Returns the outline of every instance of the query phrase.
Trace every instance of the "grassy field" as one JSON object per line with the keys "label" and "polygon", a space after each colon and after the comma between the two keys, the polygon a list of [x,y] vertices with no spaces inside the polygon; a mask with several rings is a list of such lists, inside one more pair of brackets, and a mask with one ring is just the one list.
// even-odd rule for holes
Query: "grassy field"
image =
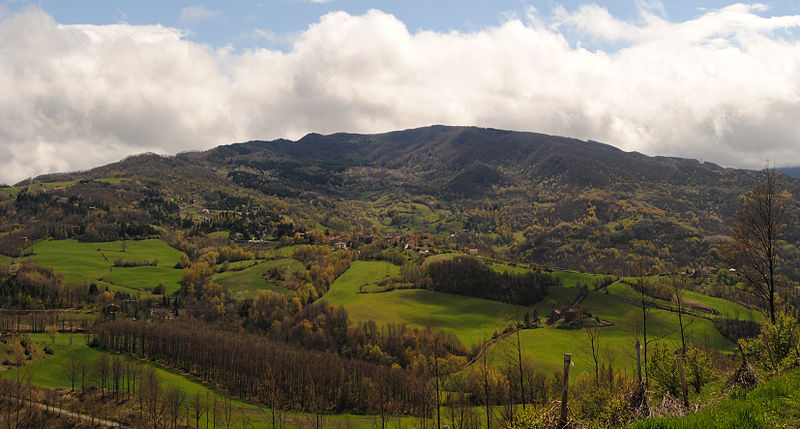
{"label": "grassy field", "polygon": [[280,269],[285,279],[295,272],[304,270],[305,268],[302,263],[296,260],[287,258],[266,261],[240,271],[229,271],[217,274],[215,277],[216,282],[228,288],[236,297],[255,297],[258,290],[272,290],[280,292],[285,292],[288,290],[274,282],[265,280],[262,276],[265,271],[275,268]]}
{"label": "grassy field", "polygon": [[[441,293],[428,290],[410,289],[379,293],[359,294],[359,286],[376,282],[399,273],[399,267],[386,262],[364,261],[356,261],[332,286],[330,290],[323,298],[331,304],[344,306],[352,319],[359,321],[374,320],[377,324],[398,323],[405,323],[412,326],[437,328],[453,333],[468,346],[477,343],[479,339],[490,339],[495,329],[504,329],[514,317],[515,309],[513,305],[484,299]],[[545,316],[550,311],[548,302],[555,302],[557,307],[573,300],[575,293],[574,289],[562,288],[552,288],[548,296],[536,309]],[[530,310],[524,306],[521,311]]]}
{"label": "grassy field", "polygon": [[[753,320],[760,323],[763,321],[763,314],[757,311],[751,310],[739,304],[720,298],[712,297],[691,291],[686,290],[682,292],[685,299],[692,300],[699,302],[717,310],[720,314],[715,317],[736,318],[743,320]],[[633,299],[638,299],[638,294],[630,285],[622,283],[615,283],[607,287],[608,292],[613,295]],[[659,305],[675,307],[674,303],[664,300],[656,299]],[[710,318],[716,316],[709,314]]]}
{"label": "grassy field", "polygon": [[[589,313],[613,324],[600,329],[601,355],[601,362],[612,361],[617,368],[632,368],[635,361],[634,335],[641,322],[640,312],[633,304],[621,297],[609,294],[591,292],[582,304]],[[521,342],[525,355],[531,357],[537,366],[546,371],[554,371],[562,367],[564,353],[572,353],[576,376],[593,368],[589,344],[584,330],[580,329],[576,330],[541,328],[521,331]],[[719,333],[709,320],[684,316],[685,323],[691,323],[688,329],[688,338],[689,342],[732,353],[735,345]],[[667,311],[651,309],[648,314],[648,338],[678,344],[680,340],[677,324],[677,314]],[[506,346],[499,344],[494,347],[501,349]],[[498,355],[502,356],[503,352],[497,351]]]}
{"label": "grassy field", "polygon": [[1,255],[0,256],[0,266],[5,265],[9,265],[12,261],[13,259],[9,257]]}
{"label": "grassy field", "polygon": [[[149,239],[151,240],[129,241],[124,242],[125,252],[121,241],[94,243],[84,243],[73,240],[41,241],[30,247],[35,254],[31,258],[42,264],[53,268],[56,273],[64,275],[65,283],[87,283],[100,279],[105,279],[115,285],[129,289],[152,289],[163,279],[168,291],[177,290],[177,284],[182,274],[181,270],[172,268],[180,259],[181,252],[169,246],[161,240]],[[158,260],[157,266],[150,266],[123,268],[113,267],[114,260],[118,258],[125,260]]]}
{"label": "grassy field", "polygon": [[761,312],[749,309],[739,304],[720,298],[713,297],[690,291],[684,291],[684,297],[688,299],[697,301],[707,305],[715,309],[720,312],[720,317],[731,318],[738,318],[744,320],[753,320],[760,323],[763,321],[764,317]]}
{"label": "grassy field", "polygon": [[13,186],[4,188],[0,188],[0,193],[4,193],[10,196],[15,196],[21,191],[27,187],[30,191],[43,189],[48,190],[58,187],[64,187],[73,185],[78,182],[74,181],[49,182],[45,183],[34,183],[29,185],[21,186]]}
{"label": "grassy field", "polygon": [[143,266],[139,267],[112,268],[112,271],[105,274],[101,277],[103,280],[114,285],[136,290],[143,291],[151,290],[157,286],[163,281],[167,294],[171,294],[180,289],[180,282],[182,278],[182,270],[159,266]]}
{"label": "grassy field", "polygon": [[591,287],[597,281],[601,280],[608,276],[601,274],[584,273],[576,271],[555,271],[550,274],[560,279],[564,286],[570,286],[585,285]]}
{"label": "grassy field", "polygon": [[[232,262],[228,262],[228,271],[248,268],[259,263],[263,262],[263,260],[259,260],[247,259],[249,260],[244,260]],[[216,264],[214,268],[217,271],[222,271],[224,264]]]}

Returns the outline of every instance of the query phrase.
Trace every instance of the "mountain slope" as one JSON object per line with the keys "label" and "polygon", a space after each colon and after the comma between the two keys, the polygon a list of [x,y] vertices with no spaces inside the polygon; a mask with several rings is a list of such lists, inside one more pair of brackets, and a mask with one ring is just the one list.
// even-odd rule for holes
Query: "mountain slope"
{"label": "mountain slope", "polygon": [[[714,164],[669,157],[650,157],[597,142],[537,134],[468,127],[435,126],[371,135],[341,133],[329,135],[310,134],[299,140],[254,141],[221,146],[204,152],[183,153],[172,157],[141,155],[86,172],[51,175],[36,180],[85,180],[81,186],[89,191],[76,194],[76,185],[49,195],[84,200],[91,206],[107,206],[108,240],[126,233],[113,225],[122,220],[130,224],[131,210],[140,210],[134,222],[146,226],[204,230],[223,229],[250,237],[275,240],[314,229],[326,230],[355,244],[371,234],[421,234],[436,237],[448,248],[477,248],[483,254],[507,259],[604,272],[622,272],[634,254],[656,273],[691,267],[721,266],[720,249],[743,193],[759,182],[758,171],[721,168]],[[22,202],[7,200],[5,214],[10,226],[5,232],[22,231],[36,238],[50,233],[33,231],[36,221],[73,225],[65,235],[81,237],[90,218],[34,215]],[[786,253],[796,257],[800,234],[797,210],[789,210]],[[208,208],[214,213],[229,213],[227,219],[198,218],[192,207]],[[800,180],[782,175],[782,183],[794,196],[800,193]],[[116,185],[85,181],[110,177],[131,179]],[[52,201],[38,201],[36,209],[58,214]],[[133,200],[147,194],[157,207],[145,207]]]}

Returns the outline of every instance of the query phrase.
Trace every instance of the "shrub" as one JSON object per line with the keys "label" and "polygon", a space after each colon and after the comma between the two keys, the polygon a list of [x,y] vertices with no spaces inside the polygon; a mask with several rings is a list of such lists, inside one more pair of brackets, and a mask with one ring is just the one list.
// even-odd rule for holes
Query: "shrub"
{"label": "shrub", "polygon": [[624,395],[614,393],[605,388],[601,388],[594,391],[580,400],[578,404],[578,408],[577,412],[581,419],[585,423],[591,423],[589,427],[618,427],[622,425],[630,419],[631,415],[626,401]]}
{"label": "shrub", "polygon": [[165,286],[162,279],[162,281],[152,290],[152,294],[157,295],[163,295],[165,292]]}
{"label": "shrub", "polygon": [[685,368],[686,372],[687,382],[694,389],[696,393],[700,393],[702,387],[710,381],[712,376],[712,364],[709,355],[701,349],[694,347],[690,347],[686,353]]}
{"label": "shrub", "polygon": [[795,318],[784,312],[776,315],[775,323],[765,322],[758,337],[752,339],[740,341],[746,355],[758,361],[764,370],[774,373],[779,373],[791,368],[800,366],[800,326]]}
{"label": "shrub", "polygon": [[652,352],[648,355],[648,375],[652,380],[656,382],[660,390],[664,393],[668,393],[673,396],[678,397],[681,393],[681,386],[678,373],[677,360],[680,357],[674,353],[668,348],[666,344],[656,343],[653,348]]}

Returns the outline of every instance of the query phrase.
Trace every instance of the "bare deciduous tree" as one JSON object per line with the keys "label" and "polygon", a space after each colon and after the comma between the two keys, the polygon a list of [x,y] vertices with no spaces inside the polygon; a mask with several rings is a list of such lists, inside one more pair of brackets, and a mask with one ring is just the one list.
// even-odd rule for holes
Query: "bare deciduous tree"
{"label": "bare deciduous tree", "polygon": [[75,384],[79,377],[81,372],[81,368],[83,364],[80,359],[80,358],[73,356],[66,362],[65,367],[65,372],[71,384],[71,391],[75,391]]}
{"label": "bare deciduous tree", "polygon": [[677,278],[672,278],[671,281],[672,291],[674,296],[673,299],[676,305],[677,313],[679,324],[679,329],[681,340],[681,354],[682,358],[685,358],[687,349],[686,340],[688,333],[688,329],[694,322],[695,318],[689,318],[688,321],[684,319],[683,315],[685,312],[685,300],[683,295],[685,287],[685,280]]}
{"label": "bare deciduous tree", "polygon": [[732,243],[728,253],[729,261],[745,281],[747,290],[761,299],[764,310],[769,314],[771,322],[775,322],[775,309],[776,276],[778,253],[778,243],[782,230],[782,221],[785,213],[786,203],[785,191],[780,190],[776,171],[772,168],[765,170],[763,179],[755,188],[745,195],[742,205],[737,213],[732,228]]}
{"label": "bare deciduous tree", "polygon": [[587,340],[593,360],[595,369],[595,384],[599,389],[600,383],[599,369],[600,347],[600,331],[599,327],[600,323],[597,319],[591,319],[586,321],[584,328],[587,338]]}

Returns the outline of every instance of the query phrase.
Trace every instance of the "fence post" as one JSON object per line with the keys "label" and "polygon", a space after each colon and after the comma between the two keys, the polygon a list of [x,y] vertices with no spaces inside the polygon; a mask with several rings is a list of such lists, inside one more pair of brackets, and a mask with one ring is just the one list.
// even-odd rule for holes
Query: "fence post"
{"label": "fence post", "polygon": [[567,409],[568,395],[569,373],[571,361],[571,353],[565,353],[564,358],[564,370],[562,390],[561,413],[559,423],[559,427],[564,428],[567,423]]}

